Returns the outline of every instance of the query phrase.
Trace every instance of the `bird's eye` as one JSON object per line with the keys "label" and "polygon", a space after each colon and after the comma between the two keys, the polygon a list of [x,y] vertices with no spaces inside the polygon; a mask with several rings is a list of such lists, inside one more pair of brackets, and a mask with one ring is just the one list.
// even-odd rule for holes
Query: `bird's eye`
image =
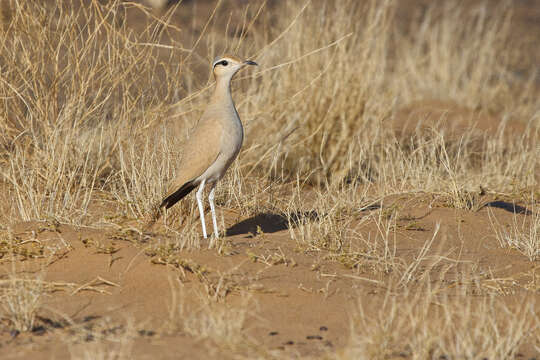
{"label": "bird's eye", "polygon": [[228,64],[229,63],[225,60],[221,61],[221,63],[223,66],[227,66]]}

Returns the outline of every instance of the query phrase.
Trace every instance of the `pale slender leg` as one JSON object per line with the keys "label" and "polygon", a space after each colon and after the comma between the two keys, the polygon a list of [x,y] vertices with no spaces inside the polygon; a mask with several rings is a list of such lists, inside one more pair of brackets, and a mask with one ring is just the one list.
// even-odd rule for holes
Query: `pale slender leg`
{"label": "pale slender leg", "polygon": [[203,236],[206,240],[207,236],[207,235],[205,223],[204,210],[202,200],[202,198],[204,187],[206,181],[207,180],[203,179],[196,194],[196,197],[198,205],[202,227]]}
{"label": "pale slender leg", "polygon": [[215,238],[219,238],[219,234],[216,215],[214,202],[215,190],[215,184],[213,184],[209,196],[209,200],[212,217],[213,226],[214,230],[214,234]]}

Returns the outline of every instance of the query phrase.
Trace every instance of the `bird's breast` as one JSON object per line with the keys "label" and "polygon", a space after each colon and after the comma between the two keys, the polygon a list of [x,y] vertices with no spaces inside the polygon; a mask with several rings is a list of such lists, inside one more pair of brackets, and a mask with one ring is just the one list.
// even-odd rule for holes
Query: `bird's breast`
{"label": "bird's breast", "polygon": [[242,145],[243,141],[244,134],[243,127],[238,115],[234,109],[223,123],[223,134],[221,144],[221,152],[228,155],[232,157],[236,157]]}

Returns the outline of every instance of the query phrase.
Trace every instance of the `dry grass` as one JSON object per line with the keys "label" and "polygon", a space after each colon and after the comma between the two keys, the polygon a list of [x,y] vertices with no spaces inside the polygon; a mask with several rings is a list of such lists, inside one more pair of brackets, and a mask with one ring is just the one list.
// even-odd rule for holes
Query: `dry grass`
{"label": "dry grass", "polygon": [[137,336],[137,332],[133,320],[127,320],[124,325],[106,318],[99,321],[91,326],[83,327],[73,330],[64,340],[68,345],[70,356],[72,360],[88,360],[92,359],[101,360],[121,360],[133,358],[133,341]]}
{"label": "dry grass", "polygon": [[398,63],[397,71],[406,74],[402,79],[400,95],[409,101],[421,98],[451,99],[470,108],[498,112],[515,112],[518,108],[523,116],[531,116],[538,105],[528,96],[530,83],[520,89],[515,87],[517,76],[512,70],[510,65],[514,55],[508,48],[512,23],[513,9],[509,3],[500,2],[492,11],[498,16],[490,16],[489,7],[494,4],[482,3],[468,10],[457,2],[448,2],[441,6],[428,8],[419,21],[411,24],[409,31],[410,37],[397,37],[402,46],[397,47],[398,55],[402,60]]}
{"label": "dry grass", "polygon": [[[411,358],[505,358],[514,354],[540,325],[533,303],[526,298],[520,306],[509,305],[494,294],[478,299],[429,287],[429,269],[441,260],[431,254],[440,229],[436,227],[412,260],[405,260],[396,253],[396,235],[399,213],[384,205],[389,195],[426,193],[443,200],[445,206],[473,211],[481,208],[480,193],[520,197],[524,189],[537,188],[540,179],[539,104],[534,77],[522,79],[514,74],[512,53],[519,50],[509,39],[512,22],[511,4],[488,11],[488,2],[467,10],[457,2],[431,7],[405,30],[396,25],[396,1],[286,2],[269,11],[265,6],[246,8],[237,27],[219,17],[219,11],[209,14],[197,37],[186,41],[170,13],[154,14],[134,3],[117,1],[48,2],[9,0],[3,2],[0,34],[0,159],[2,198],[7,204],[0,217],[3,224],[32,220],[95,226],[128,219],[141,222],[155,207],[177,167],[177,146],[204,109],[212,83],[209,72],[196,73],[221,52],[237,52],[262,64],[257,73],[240,75],[233,85],[236,104],[246,128],[246,141],[240,156],[218,188],[216,199],[218,208],[232,210],[241,219],[267,212],[283,216],[299,251],[317,255],[392,283],[380,310],[370,315],[359,305],[349,345],[342,358],[386,358],[404,353]],[[248,303],[235,306],[208,293],[201,300],[199,309],[187,309],[174,297],[171,318],[181,332],[233,348],[243,341]],[[184,268],[179,251],[200,249],[199,224],[193,202],[183,201],[165,216],[166,239],[148,250],[156,262]],[[539,260],[539,213],[536,206],[528,217],[517,215],[507,228],[491,216],[493,231],[501,246],[515,248],[532,261]],[[5,296],[4,315],[18,331],[31,331],[42,292],[36,283],[11,279]],[[447,113],[434,120],[414,113],[405,119],[399,117],[400,109],[417,100],[437,100],[460,104],[467,127],[458,132],[446,127]],[[130,331],[124,331],[113,353],[100,341],[95,349],[74,349],[73,357],[130,358]],[[141,11],[148,21],[134,28],[125,20],[128,11]],[[491,129],[479,132],[473,122],[488,117]],[[223,41],[222,23],[227,23],[227,41]],[[223,243],[209,245],[223,252]],[[405,121],[415,125],[405,130]],[[532,193],[533,204],[540,194]]]}
{"label": "dry grass", "polygon": [[[224,349],[233,350],[241,346],[245,346],[249,345],[249,341],[246,337],[246,321],[249,316],[253,316],[254,310],[251,298],[248,294],[242,294],[240,304],[232,304],[222,301],[223,299],[218,295],[220,292],[218,288],[213,295],[207,292],[206,294],[198,293],[199,294],[188,293],[184,288],[184,284],[177,285],[173,286],[170,310],[169,328],[173,331],[179,331],[192,336],[197,339],[209,340],[214,344]],[[188,305],[187,296],[197,296],[200,300],[199,304],[195,309]]]}
{"label": "dry grass", "polygon": [[491,212],[489,212],[490,220],[493,231],[498,242],[501,247],[516,249],[528,258],[529,261],[535,261],[540,260],[540,212],[533,199],[531,208],[524,210],[525,214],[521,214],[515,213],[510,224],[506,224],[503,226]]}
{"label": "dry grass", "polygon": [[[512,81],[504,49],[508,48],[509,11],[496,11],[502,17],[487,17],[483,6],[469,16],[462,10],[446,9],[442,22],[436,20],[435,7],[426,13],[422,23],[405,35],[393,31],[394,5],[392,1],[359,3],[349,1],[338,6],[324,3],[323,7],[283,5],[293,18],[281,18],[268,34],[257,24],[265,22],[265,11],[253,13],[240,32],[249,30],[249,40],[244,36],[215,50],[247,52],[257,48],[256,59],[264,66],[252,79],[239,80],[235,98],[247,128],[247,142],[236,169],[217,195],[223,206],[246,203],[252,194],[244,182],[255,177],[264,190],[272,183],[301,179],[301,187],[314,184],[323,189],[330,183],[374,184],[380,196],[399,191],[447,192],[454,207],[471,208],[471,201],[462,195],[481,186],[501,191],[535,184],[538,177],[537,117],[538,103],[522,101],[529,86]],[[197,81],[188,69],[194,58],[172,37],[160,36],[171,44],[166,51],[148,43],[156,40],[152,25],[134,34],[122,20],[122,4],[48,5],[10,1],[12,16],[3,28],[2,57],[2,132],[4,185],[14,205],[8,219],[53,219],[74,223],[88,223],[94,205],[111,204],[127,217],[141,218],[155,206],[176,166],[175,146],[198,116],[208,95],[207,86],[196,92],[184,85]],[[497,136],[476,136],[470,131],[457,138],[435,127],[428,134],[418,131],[402,138],[393,131],[392,116],[400,106],[427,93],[433,98],[448,99],[488,113],[496,110],[501,123]],[[519,141],[507,142],[505,124],[517,114],[530,126]],[[209,49],[218,47],[215,32],[208,30]],[[189,91],[193,93],[179,101],[179,96]],[[504,105],[495,110],[489,104]],[[358,14],[362,21],[348,14]],[[313,19],[321,19],[314,27]]]}
{"label": "dry grass", "polygon": [[502,359],[513,358],[517,353],[521,344],[528,341],[536,341],[534,337],[540,325],[540,320],[535,310],[535,302],[525,297],[521,303],[509,305],[498,296],[491,296],[476,298],[469,296],[461,288],[458,292],[449,291],[443,288],[429,286],[427,281],[417,288],[408,288],[404,292],[389,288],[382,304],[377,304],[377,311],[368,313],[365,304],[359,304],[357,313],[351,321],[352,329],[349,346],[339,358],[346,359],[368,358],[373,359],[385,359],[395,357],[404,357],[416,359],[463,358],[469,359],[498,358]]}
{"label": "dry grass", "polygon": [[2,286],[2,318],[8,322],[7,326],[11,331],[22,332],[28,332],[33,330],[36,323],[37,312],[40,308],[42,304],[42,298],[44,294],[43,285],[42,281],[31,279],[18,278],[12,275],[7,283]]}

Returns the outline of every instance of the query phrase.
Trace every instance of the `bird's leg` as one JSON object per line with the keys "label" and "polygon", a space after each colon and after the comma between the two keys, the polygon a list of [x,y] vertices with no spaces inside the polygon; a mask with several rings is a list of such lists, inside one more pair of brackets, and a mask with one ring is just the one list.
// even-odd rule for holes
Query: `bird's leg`
{"label": "bird's leg", "polygon": [[208,198],[209,200],[212,218],[213,225],[214,231],[214,235],[216,239],[219,238],[219,233],[217,223],[215,208],[214,202],[215,190],[215,184],[212,184],[212,187]]}
{"label": "bird's leg", "polygon": [[203,193],[204,187],[206,181],[207,180],[203,179],[196,194],[196,197],[198,205],[202,227],[203,236],[206,240],[207,236],[207,235],[205,223],[204,210],[202,200]]}

